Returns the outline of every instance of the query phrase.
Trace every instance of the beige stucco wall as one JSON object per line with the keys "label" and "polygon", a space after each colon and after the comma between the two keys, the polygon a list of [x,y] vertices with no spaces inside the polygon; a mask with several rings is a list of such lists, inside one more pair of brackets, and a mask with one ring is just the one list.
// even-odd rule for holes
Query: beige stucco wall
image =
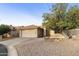
{"label": "beige stucco wall", "polygon": [[21,31],[20,29],[20,37],[37,37],[37,29],[31,29],[29,30],[23,30]]}
{"label": "beige stucco wall", "polygon": [[2,35],[0,35],[0,41],[2,41]]}
{"label": "beige stucco wall", "polygon": [[50,30],[50,36],[51,36],[55,34],[54,30]]}

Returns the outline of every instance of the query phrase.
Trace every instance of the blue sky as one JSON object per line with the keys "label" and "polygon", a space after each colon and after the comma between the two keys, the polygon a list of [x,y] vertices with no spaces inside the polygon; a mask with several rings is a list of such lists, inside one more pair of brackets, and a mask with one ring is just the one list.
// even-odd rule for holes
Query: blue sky
{"label": "blue sky", "polygon": [[[4,3],[0,4],[0,24],[5,24],[17,26],[25,26],[33,24],[37,25],[41,25],[43,18],[42,17],[43,13],[49,12],[50,10],[49,11],[50,7],[51,9],[52,3],[35,3],[37,4],[31,3],[27,3],[23,4],[25,3],[21,3],[17,4],[19,3],[11,4],[12,3],[8,4],[7,3],[5,4],[6,3],[2,4]],[[76,4],[70,4],[70,6],[74,5]],[[77,5],[78,5],[78,4],[77,3]]]}

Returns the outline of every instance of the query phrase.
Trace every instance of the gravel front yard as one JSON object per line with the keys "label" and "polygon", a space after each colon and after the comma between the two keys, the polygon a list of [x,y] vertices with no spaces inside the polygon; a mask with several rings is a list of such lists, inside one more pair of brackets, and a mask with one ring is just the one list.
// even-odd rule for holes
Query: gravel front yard
{"label": "gravel front yard", "polygon": [[37,38],[32,40],[21,42],[20,44],[13,46],[15,47],[17,51],[19,56],[77,56],[78,55],[79,57],[79,40],[70,40],[72,39],[68,40],[56,41],[52,41],[44,40],[41,38]]}

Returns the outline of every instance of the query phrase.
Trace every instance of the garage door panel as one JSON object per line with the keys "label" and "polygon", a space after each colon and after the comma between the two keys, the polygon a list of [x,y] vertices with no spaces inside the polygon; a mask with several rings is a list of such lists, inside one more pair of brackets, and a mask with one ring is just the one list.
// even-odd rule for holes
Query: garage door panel
{"label": "garage door panel", "polygon": [[37,31],[35,30],[23,30],[22,33],[22,37],[37,37]]}

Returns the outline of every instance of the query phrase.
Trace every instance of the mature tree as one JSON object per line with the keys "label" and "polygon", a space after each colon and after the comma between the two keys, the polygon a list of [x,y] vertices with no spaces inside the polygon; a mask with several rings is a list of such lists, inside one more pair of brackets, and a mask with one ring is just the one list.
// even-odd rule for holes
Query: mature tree
{"label": "mature tree", "polygon": [[0,35],[2,35],[9,32],[11,30],[9,26],[7,25],[1,24],[0,27]]}
{"label": "mature tree", "polygon": [[63,30],[65,17],[67,9],[67,4],[59,3],[60,4],[56,4],[52,7],[51,12],[52,13],[46,13],[43,15],[44,19],[43,22],[43,26],[45,26],[47,28],[55,30],[55,32],[61,32]]}
{"label": "mature tree", "polygon": [[44,20],[43,21],[43,26],[47,27],[45,28],[56,30],[54,31],[60,33],[64,30],[67,30],[75,28],[79,28],[79,8],[76,6],[72,6],[71,8],[67,8],[68,4],[60,3],[56,4],[55,4],[51,10],[51,12],[49,13],[45,13],[43,16]]}
{"label": "mature tree", "polygon": [[[77,6],[74,6],[69,9],[67,13],[67,20],[70,24],[69,25],[71,25],[69,26],[71,29],[73,28],[79,28],[79,8]],[[69,22],[70,21],[70,22]],[[70,22],[71,22],[71,23]],[[71,27],[70,27],[71,26]]]}

